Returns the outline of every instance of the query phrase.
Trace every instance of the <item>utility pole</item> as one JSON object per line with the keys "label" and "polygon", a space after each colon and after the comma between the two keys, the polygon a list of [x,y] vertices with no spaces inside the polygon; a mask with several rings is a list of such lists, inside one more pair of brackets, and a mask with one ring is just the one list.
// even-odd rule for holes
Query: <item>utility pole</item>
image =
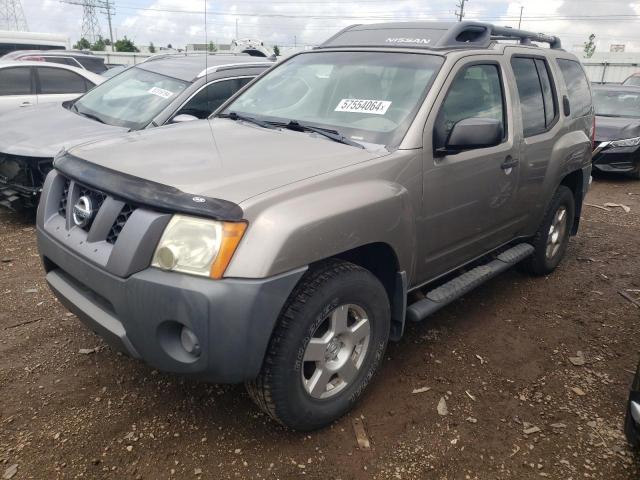
{"label": "utility pole", "polygon": [[521,27],[522,18],[523,12],[523,8],[525,7],[521,6],[520,11],[520,16],[518,25],[518,29],[522,28]]}
{"label": "utility pole", "polygon": [[0,29],[4,29],[14,31],[28,31],[28,27],[22,6],[20,0],[0,0]]}
{"label": "utility pole", "polygon": [[469,0],[459,0],[459,2],[456,6],[460,9],[455,12],[455,14],[458,18],[458,22],[462,22],[463,19],[465,15],[464,13],[465,3]]}
{"label": "utility pole", "polygon": [[238,23],[238,18],[236,18],[236,24],[235,33],[236,41],[239,40],[239,36]]}
{"label": "utility pole", "polygon": [[112,15],[115,15],[115,7],[112,5],[111,0],[104,0],[104,5],[103,12],[107,15],[109,30],[111,46],[112,50],[114,49],[114,40],[112,24]]}

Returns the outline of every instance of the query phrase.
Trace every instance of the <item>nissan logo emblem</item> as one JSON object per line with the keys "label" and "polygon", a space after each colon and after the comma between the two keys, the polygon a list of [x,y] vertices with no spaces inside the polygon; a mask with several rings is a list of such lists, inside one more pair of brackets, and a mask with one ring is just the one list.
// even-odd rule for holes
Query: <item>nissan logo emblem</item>
{"label": "nissan logo emblem", "polygon": [[73,220],[76,226],[83,228],[89,225],[93,219],[94,213],[92,202],[90,196],[81,196],[73,207]]}

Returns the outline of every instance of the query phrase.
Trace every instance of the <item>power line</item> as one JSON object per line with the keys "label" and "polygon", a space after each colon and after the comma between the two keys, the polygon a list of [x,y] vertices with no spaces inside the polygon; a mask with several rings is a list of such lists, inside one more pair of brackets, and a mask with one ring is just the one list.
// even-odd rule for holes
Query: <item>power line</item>
{"label": "power line", "polygon": [[28,26],[20,0],[0,0],[0,29],[15,31],[28,31]]}

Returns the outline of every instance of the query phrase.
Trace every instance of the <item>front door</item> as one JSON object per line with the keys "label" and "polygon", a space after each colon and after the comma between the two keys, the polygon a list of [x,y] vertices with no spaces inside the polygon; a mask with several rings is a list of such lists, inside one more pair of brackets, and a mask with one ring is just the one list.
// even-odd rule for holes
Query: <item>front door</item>
{"label": "front door", "polygon": [[[499,60],[466,61],[462,60],[454,67],[427,122],[424,145],[423,214],[419,228],[420,264],[417,269],[420,279],[424,282],[461,265],[511,239],[520,220],[514,199],[519,187],[518,143],[521,138],[514,132],[511,100],[505,91],[511,89],[503,68]],[[478,117],[499,120],[503,127],[503,140],[498,146],[473,149],[438,157],[434,153],[436,149],[444,146],[455,124],[461,120]]]}

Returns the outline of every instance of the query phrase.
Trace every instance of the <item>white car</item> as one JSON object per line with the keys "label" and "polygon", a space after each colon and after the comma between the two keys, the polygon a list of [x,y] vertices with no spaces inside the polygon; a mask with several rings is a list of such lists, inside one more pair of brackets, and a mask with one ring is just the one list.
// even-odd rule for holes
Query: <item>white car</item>
{"label": "white car", "polygon": [[103,77],[83,69],[60,64],[46,63],[34,61],[0,61],[0,114],[20,107],[53,102],[61,102],[73,99],[86,92],[107,79]]}

